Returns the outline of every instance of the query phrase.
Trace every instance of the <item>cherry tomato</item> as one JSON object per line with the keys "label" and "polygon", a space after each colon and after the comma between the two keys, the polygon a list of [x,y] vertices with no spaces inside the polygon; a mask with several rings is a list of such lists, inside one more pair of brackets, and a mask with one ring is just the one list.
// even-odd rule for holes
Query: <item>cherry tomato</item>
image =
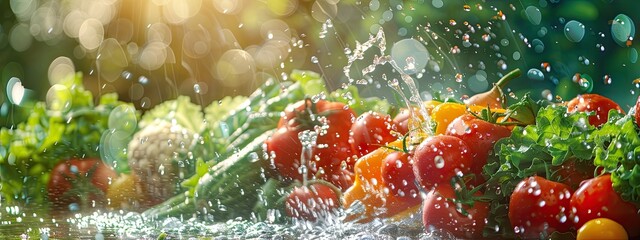
{"label": "cherry tomato", "polygon": [[285,205],[286,213],[291,217],[313,221],[339,207],[340,203],[339,198],[335,191],[330,187],[324,184],[314,183],[308,186],[296,187],[288,196]]}
{"label": "cherry tomato", "polygon": [[388,188],[391,193],[401,198],[408,198],[410,199],[419,198],[419,191],[415,183],[415,178],[412,164],[409,153],[399,152],[392,152],[383,159],[381,172],[383,185]]}
{"label": "cherry tomato", "polygon": [[502,126],[479,119],[470,114],[465,114],[454,119],[448,126],[445,134],[457,137],[461,139],[466,143],[470,150],[474,159],[471,168],[472,173],[476,174],[476,179],[482,179],[482,168],[486,165],[488,156],[492,153],[496,142],[500,139],[511,136],[511,130],[504,126]]}
{"label": "cherry tomato", "polygon": [[349,140],[349,133],[355,114],[350,108],[346,107],[343,103],[321,100],[314,104],[311,100],[305,100],[288,106],[283,116],[280,120],[278,129],[270,139],[266,141],[267,149],[272,158],[277,171],[285,178],[296,179],[302,178],[298,171],[300,164],[300,155],[303,148],[297,134],[305,130],[319,131],[316,144],[313,148],[311,160],[307,166],[311,177],[322,170],[326,172],[338,172],[342,167],[342,163],[346,161],[346,169],[352,170],[354,160],[352,160],[353,150]]}
{"label": "cherry tomato", "polygon": [[571,100],[567,103],[567,109],[569,113],[578,112],[593,112],[596,114],[589,116],[589,123],[594,126],[598,127],[607,122],[608,118],[608,114],[610,110],[614,109],[621,113],[624,112],[619,105],[610,99],[600,95],[596,94],[584,94],[576,97]]}
{"label": "cherry tomato", "polygon": [[578,189],[581,183],[585,180],[593,178],[596,168],[593,164],[584,162],[576,163],[576,160],[570,160],[565,162],[561,165],[553,168],[554,171],[556,171],[556,175],[562,180],[559,181],[567,185],[573,190]]}
{"label": "cherry tomato", "polygon": [[512,226],[517,234],[524,238],[537,238],[541,236],[548,236],[555,231],[562,232],[566,232],[570,230],[572,226],[569,207],[571,194],[570,188],[566,185],[561,183],[551,181],[538,176],[533,176],[523,180],[516,186],[510,198],[508,215]]}
{"label": "cherry tomato", "polygon": [[[86,210],[85,207],[90,207],[95,203],[96,206],[100,206],[107,202],[105,195],[112,179],[116,178],[116,172],[99,159],[71,159],[58,163],[53,169],[48,184],[48,195],[49,201],[53,203],[53,207],[57,209]],[[77,205],[77,209],[73,208]]]}
{"label": "cherry tomato", "polygon": [[[443,184],[430,191],[426,196],[423,202],[423,223],[428,232],[430,228],[443,229],[451,233],[457,238],[470,239],[479,239],[483,238],[482,233],[486,224],[485,221],[488,216],[489,210],[489,203],[476,201],[472,206],[464,204],[459,204],[452,201],[456,195],[451,185]],[[483,194],[477,191],[473,196],[480,196]]]}
{"label": "cherry tomato", "polygon": [[298,170],[300,166],[300,159],[302,148],[302,144],[298,137],[298,132],[285,127],[283,127],[276,130],[272,136],[266,141],[267,151],[270,155],[276,170],[283,178],[302,180],[302,176]]}
{"label": "cherry tomato", "polygon": [[392,132],[398,131],[396,125],[391,119],[389,115],[369,111],[358,117],[351,127],[352,141],[352,145],[358,154],[358,156],[363,156],[372,151],[384,145],[397,139],[397,138]]}
{"label": "cherry tomato", "polygon": [[630,237],[635,237],[640,236],[640,229],[637,224],[640,223],[640,210],[632,203],[624,201],[613,188],[610,175],[606,174],[583,182],[579,189],[576,190],[570,200],[574,223],[577,228],[581,227],[590,220],[598,218],[607,218],[621,224],[625,229]]}
{"label": "cherry tomato", "polygon": [[629,238],[623,226],[616,222],[612,220],[605,218],[598,218],[587,221],[577,232],[577,240],[591,240],[610,239],[625,240]]}
{"label": "cherry tomato", "polygon": [[439,135],[426,139],[417,146],[414,151],[413,164],[414,173],[417,181],[423,188],[428,190],[440,183],[447,183],[459,172],[466,174],[470,172],[470,168],[473,160],[469,147],[460,139],[456,137],[444,135]]}

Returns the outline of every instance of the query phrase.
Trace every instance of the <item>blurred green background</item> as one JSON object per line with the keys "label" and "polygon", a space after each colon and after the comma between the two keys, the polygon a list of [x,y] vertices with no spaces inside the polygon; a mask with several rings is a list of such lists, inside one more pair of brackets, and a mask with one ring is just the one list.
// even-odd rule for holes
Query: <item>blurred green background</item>
{"label": "blurred green background", "polygon": [[[399,70],[412,74],[424,99],[436,92],[460,98],[484,91],[503,74],[515,68],[521,68],[525,74],[510,84],[507,90],[514,99],[529,91],[536,98],[567,99],[581,93],[592,92],[603,94],[629,109],[636,100],[640,74],[637,64],[638,54],[635,38],[638,3],[632,0],[549,0],[509,1],[415,0],[411,1],[383,0],[123,0],[7,0],[0,2],[0,125],[8,127],[24,119],[33,101],[45,101],[48,89],[60,79],[75,71],[83,72],[86,86],[97,94],[117,92],[122,100],[131,102],[143,110],[179,95],[189,95],[195,103],[207,105],[225,96],[249,94],[267,78],[288,81],[287,74],[293,69],[312,70],[323,74],[329,87],[334,89],[350,83],[355,84],[367,95],[385,96],[393,101],[395,93],[386,83],[400,78]],[[375,71],[363,75],[361,71],[380,58],[395,61],[399,69],[388,63],[375,66]],[[376,44],[357,58],[358,45],[370,39]],[[346,76],[344,68],[350,57],[355,59]],[[375,39],[381,28],[385,39]]]}

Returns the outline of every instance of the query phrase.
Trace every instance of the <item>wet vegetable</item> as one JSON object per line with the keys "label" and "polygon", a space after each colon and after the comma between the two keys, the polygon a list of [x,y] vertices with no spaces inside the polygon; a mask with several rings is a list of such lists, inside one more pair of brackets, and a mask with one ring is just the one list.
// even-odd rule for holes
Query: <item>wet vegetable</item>
{"label": "wet vegetable", "polygon": [[[458,238],[469,239],[479,239],[483,237],[483,230],[486,224],[484,220],[488,217],[489,209],[489,203],[474,200],[473,197],[478,197],[482,195],[482,192],[466,193],[461,193],[461,191],[468,191],[460,189],[454,190],[453,186],[449,184],[441,184],[434,189],[428,192],[423,202],[422,220],[427,232],[433,231],[444,230],[449,232]],[[464,194],[469,194],[472,196],[461,196]]]}
{"label": "wet vegetable", "polygon": [[623,200],[617,192],[613,189],[610,175],[607,174],[585,181],[582,185],[572,196],[570,202],[571,211],[574,218],[575,227],[580,228],[591,220],[599,218],[608,218],[622,225],[626,231],[629,237],[635,237],[640,236],[640,230],[637,226],[640,221],[640,209],[633,204]]}
{"label": "wet vegetable", "polygon": [[[0,180],[3,184],[0,189],[3,201],[10,202],[18,201],[45,205],[47,185],[51,177],[51,172],[55,165],[67,159],[78,158],[100,158],[103,132],[113,127],[110,116],[114,109],[122,108],[127,109],[134,109],[132,104],[120,102],[116,94],[106,94],[100,97],[97,105],[94,104],[94,97],[90,91],[84,89],[81,74],[77,74],[59,82],[52,87],[50,100],[46,102],[37,102],[30,111],[28,119],[12,128],[1,128],[0,133]],[[110,165],[120,172],[128,171],[125,157],[119,161],[114,161]],[[121,130],[130,130],[132,126],[124,127]],[[137,113],[130,113],[135,117]]]}
{"label": "wet vegetable", "polygon": [[486,165],[488,156],[493,152],[494,145],[497,141],[511,135],[511,130],[505,126],[503,126],[496,124],[497,119],[493,119],[492,117],[481,119],[470,114],[465,114],[453,120],[449,125],[445,134],[448,135],[457,137],[467,144],[471,153],[473,160],[471,167],[471,173],[475,174],[478,181],[476,182],[483,182],[482,175],[482,168]]}
{"label": "wet vegetable", "polygon": [[[389,148],[382,147],[358,159],[355,164],[354,169],[355,176],[353,185],[345,191],[341,199],[344,207],[347,208],[354,207],[355,205],[362,206],[363,209],[352,213],[347,216],[348,220],[363,222],[367,222],[377,218],[381,218],[390,217],[416,206],[422,202],[419,194],[402,197],[398,197],[380,182],[383,178],[381,173],[383,161],[388,155],[397,151]],[[402,148],[402,142],[400,139],[387,145],[393,148]]]}
{"label": "wet vegetable", "polygon": [[589,123],[594,126],[598,127],[605,123],[608,119],[608,115],[610,110],[615,110],[621,113],[625,113],[618,104],[614,102],[610,99],[598,94],[582,94],[568,101],[567,105],[567,109],[569,113],[578,112],[587,112],[591,114],[589,117]]}
{"label": "wet vegetable", "polygon": [[429,190],[443,183],[447,183],[455,176],[459,174],[467,174],[471,173],[471,168],[473,161],[473,157],[468,146],[460,139],[456,137],[444,135],[438,135],[426,139],[415,148],[413,155],[413,168],[417,183],[424,189]]}
{"label": "wet vegetable", "polygon": [[[299,138],[299,134],[305,130],[314,131],[316,140],[315,146],[309,146],[311,153],[306,160],[305,166],[310,177],[320,173],[325,180],[330,180],[325,177],[330,176],[339,171],[343,162],[348,161],[354,154],[349,140],[350,130],[355,113],[344,104],[339,102],[320,100],[316,102],[308,98],[288,106],[284,112],[284,116],[280,119],[276,133],[266,143],[267,150],[272,159],[276,169],[284,178],[302,180],[302,175],[307,173],[298,171],[302,164],[301,159],[303,146],[302,142],[307,140]],[[353,161],[346,163],[346,169],[352,169]]]}
{"label": "wet vegetable", "polygon": [[398,139],[394,132],[397,132],[396,124],[389,115],[373,112],[367,112],[357,117],[350,130],[351,142],[354,149],[358,154],[358,156],[362,156],[388,143]]}
{"label": "wet vegetable", "polygon": [[53,169],[48,183],[47,192],[48,199],[56,209],[76,211],[80,210],[86,211],[95,206],[105,206],[107,201],[105,194],[112,179],[116,178],[116,172],[110,167],[106,165],[99,159],[71,159],[58,163]]}
{"label": "wet vegetable", "polygon": [[319,218],[328,216],[340,206],[339,194],[330,185],[319,183],[312,183],[306,186],[294,187],[293,191],[287,196],[285,207],[287,215],[291,217],[312,221],[314,221]]}
{"label": "wet vegetable", "polygon": [[419,194],[419,190],[415,183],[415,176],[413,170],[413,162],[411,154],[400,151],[396,151],[389,154],[383,159],[381,172],[382,180],[382,184],[394,195],[401,198],[414,198]]}
{"label": "wet vegetable", "polygon": [[471,106],[477,106],[495,108],[503,108],[506,103],[506,97],[502,90],[511,80],[520,76],[522,71],[519,69],[515,69],[502,77],[498,82],[494,83],[493,87],[489,91],[471,96],[470,98],[465,101],[465,104]]}
{"label": "wet vegetable", "polygon": [[570,204],[571,192],[569,187],[564,184],[547,180],[541,177],[534,176],[522,180],[516,187],[510,197],[509,204],[509,217],[512,227],[517,235],[525,239],[534,238],[545,238],[554,232],[569,232],[573,225]]}
{"label": "wet vegetable", "polygon": [[107,205],[109,209],[120,210],[127,210],[134,211],[139,210],[147,198],[137,183],[138,181],[135,175],[129,174],[121,174],[111,181],[106,192]]}
{"label": "wet vegetable", "polygon": [[588,221],[578,229],[577,234],[577,240],[600,239],[614,239],[625,240],[629,238],[623,226],[616,222],[610,219],[606,218],[597,218]]}

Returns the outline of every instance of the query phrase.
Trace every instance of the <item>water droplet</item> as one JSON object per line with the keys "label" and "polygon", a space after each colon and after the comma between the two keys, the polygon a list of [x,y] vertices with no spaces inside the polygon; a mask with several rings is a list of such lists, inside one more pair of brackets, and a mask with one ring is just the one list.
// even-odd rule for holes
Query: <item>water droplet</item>
{"label": "water droplet", "polygon": [[629,55],[629,59],[631,63],[635,64],[637,62],[638,58],[638,51],[634,48],[630,48]]}
{"label": "water droplet", "polygon": [[439,169],[443,168],[445,164],[444,158],[441,156],[439,155],[434,158],[435,167]]}
{"label": "water droplet", "polygon": [[378,10],[380,6],[380,2],[377,0],[373,0],[369,3],[369,7],[371,11],[376,11]]}
{"label": "water droplet", "polygon": [[538,53],[542,53],[544,50],[545,46],[543,42],[539,39],[535,39],[533,40],[532,41],[532,47],[533,47],[535,52]]}
{"label": "water droplet", "polygon": [[536,68],[530,68],[527,73],[527,77],[532,80],[540,81],[544,80],[544,73],[540,70]]}
{"label": "water droplet", "polygon": [[575,20],[570,20],[572,21],[567,22],[564,28],[565,37],[570,41],[575,43],[579,42],[583,39],[585,32],[585,27],[582,23]]}
{"label": "water droplet", "polygon": [[201,92],[201,87],[200,85],[196,83],[195,85],[194,83],[193,89],[194,87],[194,91],[196,94],[200,94]]}
{"label": "water droplet", "polygon": [[141,84],[146,85],[149,81],[149,79],[145,76],[141,76],[138,78],[138,82]]}
{"label": "water droplet", "polygon": [[394,44],[391,50],[391,58],[394,64],[394,67],[399,71],[408,74],[414,74],[422,71],[426,67],[429,57],[429,53],[424,45],[420,42],[414,39],[408,38],[410,39],[404,39],[399,41]]}
{"label": "water droplet", "polygon": [[619,14],[613,19],[611,26],[611,31],[613,40],[619,45],[623,47],[629,46],[629,40],[634,38],[635,32],[635,25],[632,19],[627,16],[628,15],[623,14]]}
{"label": "water droplet", "polygon": [[315,56],[311,56],[311,62],[315,64],[319,63],[318,62],[318,58]]}
{"label": "water droplet", "polygon": [[533,6],[529,6],[525,9],[525,13],[528,19],[531,23],[535,25],[539,25],[541,21],[541,13],[539,9],[537,7]]}
{"label": "water droplet", "polygon": [[443,0],[432,0],[432,5],[436,8],[442,8],[444,4]]}
{"label": "water droplet", "polygon": [[162,164],[161,164],[158,169],[158,170],[160,174],[160,175],[164,175],[165,173],[165,166]]}
{"label": "water droplet", "polygon": [[546,27],[541,27],[538,31],[537,33],[538,37],[542,37],[546,36],[546,35],[548,31]]}

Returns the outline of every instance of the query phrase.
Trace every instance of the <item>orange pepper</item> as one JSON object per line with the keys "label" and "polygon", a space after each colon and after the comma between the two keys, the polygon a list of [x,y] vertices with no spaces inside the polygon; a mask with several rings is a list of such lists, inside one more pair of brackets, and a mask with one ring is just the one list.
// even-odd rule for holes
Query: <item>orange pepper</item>
{"label": "orange pepper", "polygon": [[[431,111],[431,115],[432,121],[436,124],[436,128],[434,134],[438,135],[445,133],[448,126],[454,119],[466,113],[467,113],[467,108],[474,113],[479,114],[482,110],[488,108],[485,106],[468,106],[463,104],[450,102],[446,102],[438,105]],[[491,112],[504,113],[506,109],[492,108]]]}
{"label": "orange pepper", "polygon": [[[422,201],[419,197],[414,201],[409,201],[398,198],[391,194],[385,188],[382,182],[381,169],[384,158],[395,150],[382,147],[360,158],[356,163],[354,167],[355,177],[354,183],[343,195],[342,201],[344,206],[348,208],[357,200],[361,201],[366,209],[362,215],[354,215],[347,218],[349,220],[369,221],[376,217],[383,218],[389,217],[406,210],[417,205]],[[398,148],[402,148],[402,140],[397,140],[387,145]]]}

